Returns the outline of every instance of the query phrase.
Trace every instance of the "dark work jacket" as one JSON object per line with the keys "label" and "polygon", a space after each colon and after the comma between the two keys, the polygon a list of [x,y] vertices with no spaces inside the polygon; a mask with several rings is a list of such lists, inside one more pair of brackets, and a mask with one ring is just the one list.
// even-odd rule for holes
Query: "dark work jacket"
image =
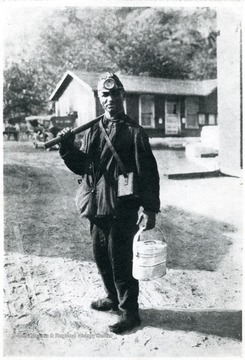
{"label": "dark work jacket", "polygon": [[127,172],[133,172],[136,179],[137,197],[133,197],[117,198],[117,185],[118,175],[122,173],[117,162],[113,156],[111,151],[107,144],[99,125],[99,121],[105,126],[106,119],[102,115],[100,120],[89,129],[84,136],[81,148],[79,149],[74,146],[67,149],[60,148],[60,153],[67,167],[74,173],[82,176],[82,183],[84,196],[93,191],[94,206],[91,214],[81,211],[82,215],[87,217],[100,216],[119,216],[126,212],[136,212],[141,205],[146,211],[159,212],[160,205],[159,194],[159,176],[156,161],[153,155],[149,142],[148,137],[143,128],[126,115],[122,115],[118,122],[109,121],[110,128],[109,137],[123,164]]}

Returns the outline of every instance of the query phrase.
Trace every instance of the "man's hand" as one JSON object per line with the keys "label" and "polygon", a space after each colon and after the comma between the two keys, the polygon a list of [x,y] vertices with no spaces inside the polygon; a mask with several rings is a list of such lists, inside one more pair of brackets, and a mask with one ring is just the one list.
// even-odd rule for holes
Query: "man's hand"
{"label": "man's hand", "polygon": [[61,137],[61,147],[65,148],[69,148],[73,146],[75,138],[75,134],[71,131],[72,129],[68,127],[66,128],[65,128],[57,134]]}
{"label": "man's hand", "polygon": [[137,225],[139,225],[143,220],[143,225],[144,231],[147,230],[153,229],[155,226],[156,218],[156,214],[154,212],[144,211],[141,213],[140,213],[138,218]]}

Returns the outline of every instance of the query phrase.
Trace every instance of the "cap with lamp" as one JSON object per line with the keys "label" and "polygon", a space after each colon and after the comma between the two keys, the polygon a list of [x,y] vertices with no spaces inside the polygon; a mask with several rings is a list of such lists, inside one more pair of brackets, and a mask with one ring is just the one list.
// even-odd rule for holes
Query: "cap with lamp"
{"label": "cap with lamp", "polygon": [[98,92],[105,92],[115,90],[124,90],[124,88],[121,82],[117,76],[117,75],[108,72],[104,74],[103,74],[100,79],[98,83]]}

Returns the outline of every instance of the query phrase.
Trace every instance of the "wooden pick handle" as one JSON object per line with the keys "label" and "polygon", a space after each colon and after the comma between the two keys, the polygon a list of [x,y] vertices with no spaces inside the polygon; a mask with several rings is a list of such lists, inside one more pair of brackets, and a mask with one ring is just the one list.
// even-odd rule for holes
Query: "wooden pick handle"
{"label": "wooden pick handle", "polygon": [[[103,117],[101,115],[93,120],[83,125],[73,129],[70,131],[74,134],[77,134],[81,132],[86,130],[91,127],[96,123]],[[60,143],[62,139],[62,137],[61,136],[57,136],[57,137],[46,142],[44,144],[45,149],[47,149],[55,145]]]}

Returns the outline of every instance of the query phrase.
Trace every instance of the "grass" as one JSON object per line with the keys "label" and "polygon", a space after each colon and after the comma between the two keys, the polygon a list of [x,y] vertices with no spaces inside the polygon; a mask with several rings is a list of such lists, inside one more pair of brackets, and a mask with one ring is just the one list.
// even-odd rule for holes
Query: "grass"
{"label": "grass", "polygon": [[[57,152],[48,152],[33,149],[30,144],[8,143],[4,154],[5,160],[4,171],[5,251],[18,251],[39,256],[64,257],[80,260],[93,260],[91,239],[89,233],[89,225],[87,220],[80,218],[76,208],[74,199],[77,186],[77,176],[66,170]],[[172,268],[213,271],[217,269],[218,265],[228,251],[231,244],[228,234],[234,230],[232,226],[170,206],[163,208],[158,217],[158,225],[162,230],[168,245],[168,267]]]}

